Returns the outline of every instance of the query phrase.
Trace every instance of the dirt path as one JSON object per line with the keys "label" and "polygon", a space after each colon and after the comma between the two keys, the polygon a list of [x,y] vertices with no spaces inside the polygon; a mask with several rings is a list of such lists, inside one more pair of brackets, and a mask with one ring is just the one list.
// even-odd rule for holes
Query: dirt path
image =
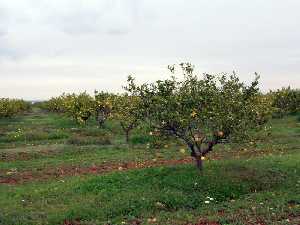
{"label": "dirt path", "polygon": [[[15,185],[25,183],[36,181],[40,181],[54,179],[61,179],[65,177],[76,176],[91,174],[103,174],[115,171],[119,171],[155,167],[169,165],[188,164],[193,162],[193,158],[188,157],[186,158],[180,159],[162,160],[164,159],[151,160],[140,162],[125,162],[121,163],[111,162],[85,167],[78,165],[63,165],[59,167],[51,167],[39,170],[9,171],[1,171],[0,176],[0,185],[3,184]],[[246,158],[259,157],[267,153],[263,151],[242,151],[237,154],[231,154],[227,155],[227,158],[234,159]],[[212,154],[209,158],[209,160],[218,160],[222,158],[226,160],[226,155],[216,154]]]}
{"label": "dirt path", "polygon": [[40,181],[52,179],[61,179],[65,177],[76,176],[91,174],[103,174],[115,171],[124,171],[128,170],[146,168],[162,166],[169,165],[188,164],[193,162],[193,159],[191,157],[187,158],[174,160],[161,160],[153,161],[155,160],[140,162],[114,163],[107,163],[88,167],[72,166],[63,166],[55,168],[49,168],[38,171],[25,171],[17,172],[19,171],[12,172],[8,172],[4,175],[0,175],[0,184],[4,184],[15,185],[30,182],[36,181]]}

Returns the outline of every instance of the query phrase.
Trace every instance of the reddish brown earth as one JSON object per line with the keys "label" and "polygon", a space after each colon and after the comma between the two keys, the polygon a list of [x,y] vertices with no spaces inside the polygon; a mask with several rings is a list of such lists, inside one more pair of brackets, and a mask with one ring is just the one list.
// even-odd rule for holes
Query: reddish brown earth
{"label": "reddish brown earth", "polygon": [[80,220],[74,220],[72,221],[68,220],[64,220],[63,224],[61,225],[81,225],[81,224]]}
{"label": "reddish brown earth", "polygon": [[[199,220],[199,222],[195,224],[185,224],[188,225],[221,225],[221,223],[214,221],[203,220]],[[61,224],[64,225],[81,225],[81,221],[79,220],[71,220],[73,221],[67,220],[63,220],[65,221]],[[127,221],[129,222],[125,224],[132,225],[138,225],[142,224],[142,221],[137,219],[129,221]],[[155,222],[150,222],[153,224],[158,224]]]}
{"label": "reddish brown earth", "polygon": [[52,179],[59,179],[70,176],[77,176],[91,174],[103,174],[115,171],[123,171],[135,169],[147,168],[161,166],[169,165],[188,164],[194,161],[190,156],[189,158],[174,160],[163,160],[138,162],[118,163],[107,163],[99,165],[89,166],[91,167],[69,166],[63,166],[56,168],[49,168],[34,172],[35,171],[26,171],[14,172],[13,174],[9,175],[0,176],[0,184],[8,184],[13,185],[20,184],[28,182],[45,180]]}
{"label": "reddish brown earth", "polygon": [[199,220],[198,223],[192,225],[222,225],[218,222],[214,221],[203,220]]}
{"label": "reddish brown earth", "polygon": [[0,153],[0,161],[5,162],[12,162],[18,160],[26,161],[34,159],[39,156],[40,157],[44,156],[55,155],[56,153],[55,151],[51,150],[44,150],[33,153],[23,152],[14,153],[6,152],[4,152]]}
{"label": "reddish brown earth", "polygon": [[[236,220],[234,221],[237,222],[243,222],[243,224],[248,225],[267,225],[267,224],[262,218],[256,217],[254,220],[250,221],[246,218],[243,216]],[[216,221],[210,221],[206,219],[201,219],[196,223],[188,223],[183,225],[221,225],[221,223]],[[300,215],[289,215],[288,219],[283,219],[287,222],[291,223],[296,224],[296,223],[300,225]],[[75,220],[69,221],[71,220],[66,220],[61,224],[64,225],[80,225],[82,224],[80,220],[78,219],[79,220]],[[126,224],[131,225],[138,225],[142,224],[142,221],[138,219],[134,219],[134,220],[129,221],[128,220]],[[156,222],[152,222],[152,224],[157,224]]]}
{"label": "reddish brown earth", "polygon": [[[40,180],[57,179],[70,176],[77,176],[89,174],[102,174],[115,171],[122,170],[138,169],[168,165],[174,165],[191,163],[194,160],[190,157],[187,158],[174,160],[165,160],[159,159],[156,161],[151,160],[142,162],[116,163],[112,162],[88,167],[74,166],[68,166],[68,165],[57,167],[51,167],[36,171],[24,170],[26,171],[17,171],[12,173],[8,175],[7,172],[11,171],[1,171],[0,176],[0,184],[8,184],[13,185]],[[23,152],[16,154],[3,154],[0,158],[3,161],[14,161],[18,159],[26,160],[30,160],[34,156]],[[242,151],[237,154],[233,155],[230,153],[230,157],[227,154],[227,157],[231,158],[248,158],[257,157],[261,155],[261,151],[259,154],[255,151],[251,151]],[[223,154],[214,153],[209,156],[209,160],[219,160],[226,157]],[[51,154],[51,151],[43,151],[42,154]]]}

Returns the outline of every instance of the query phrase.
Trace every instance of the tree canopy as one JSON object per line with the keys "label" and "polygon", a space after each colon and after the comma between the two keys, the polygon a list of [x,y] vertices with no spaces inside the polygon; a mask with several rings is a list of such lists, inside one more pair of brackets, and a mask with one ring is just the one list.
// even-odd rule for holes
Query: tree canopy
{"label": "tree canopy", "polygon": [[[178,80],[173,74],[169,79],[161,80],[148,84],[137,85],[133,77],[128,77],[128,84],[125,89],[131,94],[139,97],[141,102],[139,109],[144,118],[148,119],[153,129],[162,135],[175,137],[184,141],[191,151],[191,156],[195,157],[199,169],[203,168],[201,158],[213,150],[213,147],[224,140],[230,141],[243,139],[247,137],[251,134],[250,130],[261,128],[272,112],[271,103],[260,93],[258,85],[259,77],[257,73],[253,82],[248,86],[241,82],[235,73],[229,74],[218,75],[204,74],[202,78],[194,74],[194,67],[189,63],[182,63],[180,66],[183,72],[183,80]],[[169,66],[170,71],[174,74],[175,66]]]}

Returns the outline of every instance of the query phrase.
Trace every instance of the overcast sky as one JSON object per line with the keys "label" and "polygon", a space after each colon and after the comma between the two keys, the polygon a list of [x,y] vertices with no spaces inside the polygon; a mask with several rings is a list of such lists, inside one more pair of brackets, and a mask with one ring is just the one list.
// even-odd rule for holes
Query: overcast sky
{"label": "overcast sky", "polygon": [[45,99],[65,92],[103,90],[120,91],[129,74],[133,74],[141,81],[152,81],[169,76],[166,65],[188,61],[196,65],[199,74],[204,72],[213,73],[237,71],[243,81],[250,82],[255,71],[261,74],[261,86],[263,90],[273,89],[289,85],[300,89],[300,0],[153,0],[0,0],[0,97],[15,97],[27,99]]}

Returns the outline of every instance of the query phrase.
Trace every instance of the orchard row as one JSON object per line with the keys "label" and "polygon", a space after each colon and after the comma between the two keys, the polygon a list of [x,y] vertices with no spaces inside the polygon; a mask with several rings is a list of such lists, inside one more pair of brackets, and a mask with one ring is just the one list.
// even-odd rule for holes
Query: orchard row
{"label": "orchard row", "polygon": [[15,116],[23,113],[30,110],[31,105],[30,103],[23,100],[13,99],[4,98],[0,98],[0,118],[11,118]]}
{"label": "orchard row", "polygon": [[[258,74],[251,84],[247,85],[240,81],[236,74],[224,74],[220,76],[205,74],[201,77],[194,74],[194,67],[189,63],[180,63],[180,69],[183,74],[183,79],[177,79],[173,74],[169,79],[138,85],[132,77],[128,77],[127,84],[124,94],[116,94],[104,92],[95,92],[95,96],[91,96],[85,92],[80,94],[65,94],[51,99],[43,104],[43,108],[49,111],[64,114],[72,118],[77,122],[85,124],[87,120],[94,117],[102,127],[108,118],[119,121],[128,141],[130,132],[141,124],[147,123],[151,130],[150,134],[159,137],[169,137],[180,139],[190,150],[191,154],[196,160],[198,168],[202,169],[202,158],[212,150],[216,144],[227,142],[242,142],[251,138],[255,130],[266,129],[265,124],[272,116],[298,112],[300,108],[300,91],[287,88],[263,95],[258,86],[259,80]],[[175,66],[169,66],[171,73],[175,73]]]}
{"label": "orchard row", "polygon": [[[202,168],[202,158],[212,150],[216,144],[227,142],[242,142],[251,138],[254,130],[266,129],[265,123],[273,116],[296,112],[300,110],[300,91],[287,88],[263,95],[258,86],[259,80],[258,74],[250,85],[244,85],[235,73],[228,75],[224,74],[220,76],[205,74],[201,77],[194,74],[194,67],[189,63],[180,63],[184,78],[179,80],[173,75],[169,79],[138,85],[132,77],[128,77],[127,85],[124,94],[115,94],[97,91],[93,97],[85,93],[77,94],[64,94],[47,102],[46,107],[49,111],[64,113],[80,123],[84,123],[93,116],[98,122],[101,127],[109,117],[119,121],[128,141],[130,132],[140,124],[148,124],[151,129],[150,135],[154,135],[158,137],[171,137],[182,140],[190,150],[192,155],[196,160],[198,168]],[[175,66],[169,66],[170,71],[174,74]]]}

